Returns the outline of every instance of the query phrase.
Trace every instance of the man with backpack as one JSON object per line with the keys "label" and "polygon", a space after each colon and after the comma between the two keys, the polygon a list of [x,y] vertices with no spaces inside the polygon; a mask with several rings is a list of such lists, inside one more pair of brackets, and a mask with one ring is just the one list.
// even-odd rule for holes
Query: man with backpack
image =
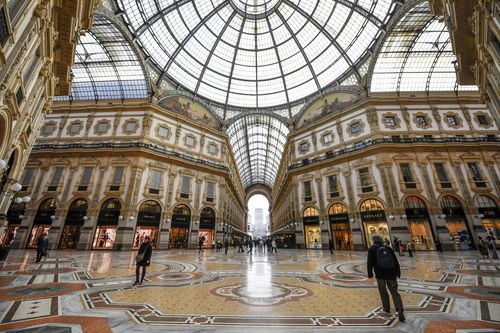
{"label": "man with backpack", "polygon": [[367,266],[368,278],[373,278],[373,271],[374,271],[384,312],[390,313],[390,302],[387,288],[391,294],[395,308],[398,313],[399,321],[404,322],[405,320],[403,305],[401,297],[397,290],[398,288],[397,278],[401,276],[400,266],[393,250],[389,246],[385,246],[382,238],[375,234],[372,238],[373,244],[368,251]]}

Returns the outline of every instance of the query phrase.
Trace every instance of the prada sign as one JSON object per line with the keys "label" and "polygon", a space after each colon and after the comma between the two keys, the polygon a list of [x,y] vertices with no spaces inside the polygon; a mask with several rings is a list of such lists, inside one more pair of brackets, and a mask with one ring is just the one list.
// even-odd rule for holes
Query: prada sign
{"label": "prada sign", "polygon": [[179,227],[182,226],[189,227],[190,221],[190,215],[178,214],[173,214],[172,219],[172,224],[173,228],[175,226]]}

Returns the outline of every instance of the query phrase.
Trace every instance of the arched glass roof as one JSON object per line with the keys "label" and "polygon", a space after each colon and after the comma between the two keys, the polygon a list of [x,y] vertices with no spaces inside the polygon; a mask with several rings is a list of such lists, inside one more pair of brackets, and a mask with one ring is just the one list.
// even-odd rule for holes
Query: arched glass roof
{"label": "arched glass roof", "polygon": [[132,34],[160,75],[158,84],[167,79],[174,81],[195,94],[224,105],[246,108],[262,108],[290,104],[314,93],[344,77],[352,75],[359,81],[358,67],[380,35],[396,6],[392,0],[173,0],[116,0]]}
{"label": "arched glass roof", "polygon": [[289,131],[287,127],[283,122],[276,118],[266,114],[255,114],[253,115],[248,115],[238,119],[230,125],[227,131],[235,157],[241,179],[245,188],[256,183],[261,183],[266,185],[272,189],[283,152],[285,142]]}
{"label": "arched glass roof", "polygon": [[95,15],[92,29],[81,36],[76,48],[75,60],[71,70],[72,80],[71,96],[57,97],[58,100],[70,99],[89,100],[138,98],[148,98],[148,85],[140,62],[130,44],[112,22],[100,15]]}
{"label": "arched glass roof", "polygon": [[395,26],[387,38],[378,56],[372,75],[371,92],[400,92],[423,91],[427,92],[438,91],[477,90],[477,86],[458,86],[454,64],[456,58],[452,50],[451,38],[448,29],[441,19],[432,15],[427,0],[411,9]]}

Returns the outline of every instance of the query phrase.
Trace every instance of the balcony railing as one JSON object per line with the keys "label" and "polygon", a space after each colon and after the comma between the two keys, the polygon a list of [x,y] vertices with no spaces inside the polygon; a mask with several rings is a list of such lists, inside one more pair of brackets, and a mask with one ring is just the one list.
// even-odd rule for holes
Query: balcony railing
{"label": "balcony railing", "polygon": [[229,172],[229,168],[227,166],[205,160],[192,157],[188,155],[172,151],[162,147],[151,144],[135,142],[127,142],[125,143],[87,143],[83,144],[81,143],[59,144],[35,144],[32,150],[47,150],[54,149],[52,150],[73,149],[86,149],[90,150],[99,149],[108,149],[110,148],[115,149],[138,148],[146,149],[152,151],[165,155],[179,158],[187,161],[196,163],[219,169]]}
{"label": "balcony railing", "polygon": [[329,152],[322,156],[314,158],[309,158],[306,163],[305,161],[288,165],[288,170],[299,168],[310,164],[327,160],[351,153],[361,151],[374,146],[390,144],[435,144],[458,143],[486,143],[484,142],[500,143],[500,137],[484,136],[486,137],[468,138],[451,137],[445,138],[396,138],[398,139],[390,138],[384,138],[369,140],[365,141],[363,145],[358,145],[355,147],[351,147]]}

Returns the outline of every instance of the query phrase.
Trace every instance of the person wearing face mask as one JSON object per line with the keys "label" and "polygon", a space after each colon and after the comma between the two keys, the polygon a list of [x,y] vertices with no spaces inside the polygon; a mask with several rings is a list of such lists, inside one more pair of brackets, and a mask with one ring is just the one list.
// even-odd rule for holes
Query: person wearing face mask
{"label": "person wearing face mask", "polygon": [[[146,274],[146,267],[150,265],[150,262],[152,254],[152,248],[150,236],[146,236],[140,247],[136,256],[136,280],[134,285],[142,284]],[[140,280],[139,277],[140,269],[142,266],[142,274]]]}

